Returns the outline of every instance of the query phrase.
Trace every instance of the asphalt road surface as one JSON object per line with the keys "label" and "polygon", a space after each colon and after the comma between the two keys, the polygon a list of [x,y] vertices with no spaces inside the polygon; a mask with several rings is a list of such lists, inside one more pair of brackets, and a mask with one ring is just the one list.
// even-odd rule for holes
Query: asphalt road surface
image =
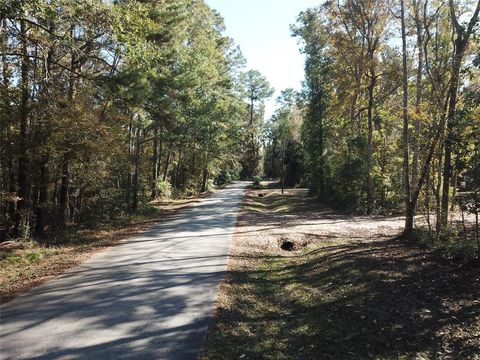
{"label": "asphalt road surface", "polygon": [[0,358],[7,360],[36,359],[92,359],[99,360],[116,359],[197,359],[206,336],[213,314],[218,288],[224,277],[237,216],[243,198],[245,183],[237,183],[188,208],[123,243],[95,256],[88,261],[57,279],[33,289],[3,306],[0,313]]}

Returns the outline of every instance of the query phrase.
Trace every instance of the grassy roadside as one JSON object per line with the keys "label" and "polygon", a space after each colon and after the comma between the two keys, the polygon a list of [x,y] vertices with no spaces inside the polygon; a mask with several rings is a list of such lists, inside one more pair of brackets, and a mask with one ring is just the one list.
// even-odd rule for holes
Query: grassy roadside
{"label": "grassy roadside", "polygon": [[7,302],[30,288],[56,277],[71,268],[80,264],[96,253],[116,244],[129,237],[147,229],[158,221],[192,204],[209,195],[208,192],[197,197],[154,203],[150,211],[142,213],[130,215],[115,219],[110,222],[100,224],[94,228],[71,228],[68,232],[49,235],[43,242],[33,241],[24,242],[12,241],[0,244],[0,297],[1,303]]}
{"label": "grassy roadside", "polygon": [[[460,265],[441,259],[429,251],[412,246],[399,239],[395,219],[343,216],[322,208],[303,191],[290,191],[283,197],[278,190],[249,191],[239,222],[227,282],[222,286],[216,320],[204,348],[203,359],[480,359],[480,271],[477,264]],[[291,252],[280,250],[278,243],[290,238],[296,243],[296,250]]]}

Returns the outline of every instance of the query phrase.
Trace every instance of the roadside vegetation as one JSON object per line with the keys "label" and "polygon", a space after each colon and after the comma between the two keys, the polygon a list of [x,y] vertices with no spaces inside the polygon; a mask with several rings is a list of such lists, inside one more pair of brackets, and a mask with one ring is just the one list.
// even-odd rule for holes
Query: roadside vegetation
{"label": "roadside vegetation", "polygon": [[39,237],[44,241],[77,226],[93,226],[120,216],[129,216],[144,212],[151,201],[191,196],[208,190],[214,184],[226,183],[241,176],[250,177],[251,161],[258,161],[257,129],[263,117],[263,101],[271,95],[272,89],[259,71],[244,69],[245,60],[232,39],[226,36],[222,17],[203,1],[176,0],[112,1],[89,0],[19,1],[0,1],[0,241],[17,238],[27,240]]}
{"label": "roadside vegetation", "polygon": [[[265,153],[263,164],[265,174],[270,178],[279,178],[286,187],[303,186],[308,188],[330,207],[350,213],[367,214],[401,214],[405,216],[404,233],[435,246],[445,246],[463,243],[466,257],[480,257],[480,243],[478,219],[480,208],[480,64],[478,28],[480,1],[382,0],[347,0],[325,2],[300,13],[291,29],[305,56],[305,78],[303,91],[284,90],[277,100],[277,110],[268,122],[264,133]],[[422,221],[417,221],[416,215],[422,215]]]}
{"label": "roadside vegetation", "polygon": [[[446,259],[436,252],[407,242],[402,236],[403,217],[346,215],[322,206],[304,189],[287,190],[283,196],[280,189],[248,190],[243,211],[240,215],[227,279],[221,290],[215,324],[208,338],[203,355],[204,359],[476,359],[480,357],[480,281],[477,263],[464,264]],[[294,243],[289,252],[281,249],[286,240]]]}
{"label": "roadside vegetation", "polygon": [[93,227],[79,226],[71,226],[67,231],[54,233],[43,239],[39,238],[35,240],[12,240],[0,243],[0,303],[5,303],[32,287],[36,286],[60,275],[71,268],[83,262],[96,253],[104,250],[141,232],[159,221],[167,221],[169,215],[200,201],[201,197],[208,196],[210,191],[199,196],[175,200],[163,200],[152,203],[141,212],[126,215],[112,219],[108,222],[97,224]]}

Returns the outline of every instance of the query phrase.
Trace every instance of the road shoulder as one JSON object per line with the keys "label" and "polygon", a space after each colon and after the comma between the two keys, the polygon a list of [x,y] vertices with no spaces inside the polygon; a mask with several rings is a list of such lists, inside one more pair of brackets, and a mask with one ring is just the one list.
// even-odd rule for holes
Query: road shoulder
{"label": "road shoulder", "polygon": [[[283,197],[278,190],[248,191],[238,223],[227,279],[221,288],[216,320],[205,345],[203,359],[253,359],[258,358],[293,359],[337,358],[348,359],[460,358],[480,359],[480,282],[478,264],[462,265],[442,259],[433,252],[408,243],[398,237],[402,229],[404,219],[395,217],[342,215],[321,206],[302,189],[288,190]],[[292,251],[281,250],[281,244],[290,239],[294,244]]]}

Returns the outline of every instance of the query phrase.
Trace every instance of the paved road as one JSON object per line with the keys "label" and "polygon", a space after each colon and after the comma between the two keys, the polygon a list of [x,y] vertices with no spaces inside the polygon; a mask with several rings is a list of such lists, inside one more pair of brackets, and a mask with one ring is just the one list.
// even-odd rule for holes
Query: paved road
{"label": "paved road", "polygon": [[5,360],[36,359],[92,359],[99,360],[116,359],[197,359],[212,317],[219,285],[224,276],[233,233],[237,216],[243,197],[244,183],[236,183],[122,244],[95,256],[79,267],[57,279],[38,287],[1,307],[0,358]]}

